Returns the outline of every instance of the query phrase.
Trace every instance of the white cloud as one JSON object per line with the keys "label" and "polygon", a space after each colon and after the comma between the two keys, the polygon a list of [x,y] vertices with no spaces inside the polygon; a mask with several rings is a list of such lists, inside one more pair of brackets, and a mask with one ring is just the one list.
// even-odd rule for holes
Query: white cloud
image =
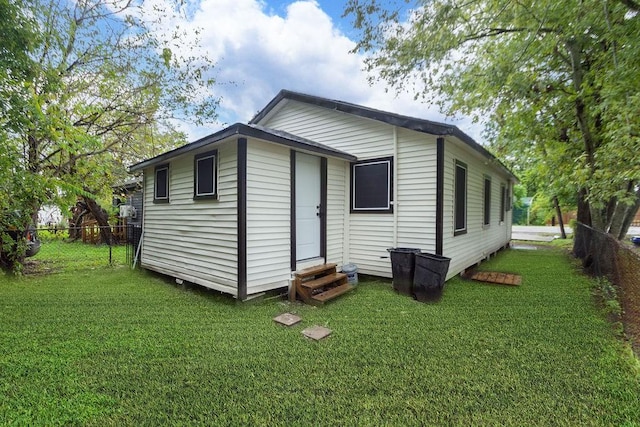
{"label": "white cloud", "polygon": [[[396,97],[393,90],[386,91],[382,84],[369,86],[363,67],[363,56],[349,53],[355,45],[336,25],[314,0],[304,0],[293,2],[286,7],[286,12],[275,11],[262,1],[254,0],[202,0],[196,5],[189,5],[189,20],[182,23],[172,22],[195,32],[196,27],[201,29],[201,43],[210,58],[217,63],[216,78],[219,84],[214,88],[215,95],[222,97],[219,113],[219,124],[211,126],[185,129],[191,139],[204,136],[234,122],[247,122],[282,89],[287,89],[345,101],[383,110],[442,122],[445,118],[433,108],[414,100],[411,94],[402,94]],[[480,128],[464,120],[455,123],[479,141]]]}

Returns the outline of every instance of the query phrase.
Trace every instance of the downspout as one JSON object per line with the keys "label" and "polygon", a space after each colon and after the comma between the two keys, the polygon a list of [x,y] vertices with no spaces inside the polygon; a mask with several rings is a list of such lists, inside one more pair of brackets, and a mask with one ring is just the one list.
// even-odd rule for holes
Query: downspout
{"label": "downspout", "polygon": [[398,169],[399,165],[398,156],[398,139],[397,128],[395,125],[393,128],[393,165],[394,163],[393,172],[393,194],[392,198],[393,208],[393,240],[392,247],[398,247],[398,205],[397,201],[398,197]]}
{"label": "downspout", "polygon": [[350,262],[350,216],[351,204],[350,200],[351,190],[350,180],[351,166],[349,162],[345,161],[344,197],[344,201],[345,205],[344,208],[343,231],[343,265]]}
{"label": "downspout", "polygon": [[435,231],[435,255],[443,255],[444,227],[444,168],[445,156],[444,158],[445,141],[444,137],[438,137],[436,141],[436,208]]}
{"label": "downspout", "polygon": [[247,139],[241,136],[237,141],[237,238],[238,242],[237,253],[237,299],[243,301],[247,299],[247,201]]}

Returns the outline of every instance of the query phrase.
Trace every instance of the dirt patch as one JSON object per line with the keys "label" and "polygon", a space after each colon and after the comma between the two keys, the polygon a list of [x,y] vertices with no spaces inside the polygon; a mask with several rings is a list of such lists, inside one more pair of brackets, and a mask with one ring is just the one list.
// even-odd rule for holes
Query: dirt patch
{"label": "dirt patch", "polygon": [[27,260],[23,266],[23,274],[32,276],[37,275],[46,275],[57,272],[59,270],[52,261],[40,260]]}

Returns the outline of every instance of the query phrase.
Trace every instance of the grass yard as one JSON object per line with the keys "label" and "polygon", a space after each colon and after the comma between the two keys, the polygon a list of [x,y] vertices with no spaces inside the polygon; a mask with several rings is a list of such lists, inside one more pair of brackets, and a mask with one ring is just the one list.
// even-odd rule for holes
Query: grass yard
{"label": "grass yard", "polygon": [[85,244],[80,241],[72,242],[65,241],[66,232],[56,236],[43,230],[39,232],[42,243],[41,250],[36,257],[26,259],[25,274],[45,274],[83,270],[105,267],[109,265],[114,266],[123,266],[127,264],[127,245],[115,245],[111,246],[103,244]]}
{"label": "grass yard", "polygon": [[[158,425],[162,424],[326,426],[351,425],[640,425],[640,365],[593,302],[593,281],[578,274],[561,249],[504,252],[482,268],[523,274],[523,285],[516,287],[481,284],[451,279],[440,302],[425,304],[395,294],[387,282],[361,282],[357,290],[319,309],[275,300],[237,305],[231,298],[196,289],[186,290],[152,275],[122,267],[95,267],[91,270],[63,269],[59,273],[15,278],[0,275],[0,424],[31,425]],[[316,343],[301,336],[301,330],[316,323],[333,329],[331,337]],[[301,315],[304,322],[289,329],[275,324],[271,318],[288,310]]]}

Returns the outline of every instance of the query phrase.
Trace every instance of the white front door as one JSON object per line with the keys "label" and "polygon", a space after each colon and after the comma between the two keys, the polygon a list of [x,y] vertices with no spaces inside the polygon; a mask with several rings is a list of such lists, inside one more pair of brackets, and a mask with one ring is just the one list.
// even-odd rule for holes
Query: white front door
{"label": "white front door", "polygon": [[296,153],[295,170],[295,203],[296,239],[296,261],[320,257],[320,251],[321,219],[320,215],[321,193],[321,162],[319,157],[309,155],[301,153]]}

